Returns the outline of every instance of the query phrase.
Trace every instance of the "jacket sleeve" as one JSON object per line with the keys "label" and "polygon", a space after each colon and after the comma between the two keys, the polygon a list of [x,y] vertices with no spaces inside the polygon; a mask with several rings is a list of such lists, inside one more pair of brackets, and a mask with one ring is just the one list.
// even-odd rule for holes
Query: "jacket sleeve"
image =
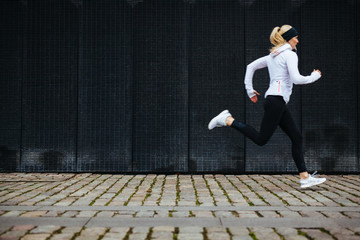
{"label": "jacket sleeve", "polygon": [[303,76],[299,73],[298,66],[298,57],[296,53],[291,52],[287,58],[287,66],[290,77],[291,82],[298,85],[304,84],[308,84],[314,82],[320,78],[321,77],[320,73],[316,71],[311,73],[311,75],[309,76]]}
{"label": "jacket sleeve", "polygon": [[255,71],[259,69],[267,67],[267,63],[266,60],[267,56],[265,56],[263,57],[258,59],[247,65],[244,83],[245,84],[245,88],[249,97],[250,98],[251,98],[255,95],[253,87],[253,76]]}

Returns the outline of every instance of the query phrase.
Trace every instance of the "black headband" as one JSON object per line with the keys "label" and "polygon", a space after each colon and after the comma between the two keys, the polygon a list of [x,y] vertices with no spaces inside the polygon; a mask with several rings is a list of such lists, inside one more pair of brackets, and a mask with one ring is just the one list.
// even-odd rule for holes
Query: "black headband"
{"label": "black headband", "polygon": [[287,41],[288,41],[294,37],[299,35],[298,34],[298,33],[296,29],[294,28],[292,28],[290,29],[284,33],[283,32],[282,37]]}

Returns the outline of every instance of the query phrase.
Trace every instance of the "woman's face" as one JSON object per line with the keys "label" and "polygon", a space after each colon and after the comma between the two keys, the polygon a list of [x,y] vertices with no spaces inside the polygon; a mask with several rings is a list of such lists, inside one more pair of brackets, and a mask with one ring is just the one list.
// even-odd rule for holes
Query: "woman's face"
{"label": "woman's face", "polygon": [[292,49],[296,49],[296,45],[299,43],[298,36],[296,36],[294,37],[287,42],[291,45]]}

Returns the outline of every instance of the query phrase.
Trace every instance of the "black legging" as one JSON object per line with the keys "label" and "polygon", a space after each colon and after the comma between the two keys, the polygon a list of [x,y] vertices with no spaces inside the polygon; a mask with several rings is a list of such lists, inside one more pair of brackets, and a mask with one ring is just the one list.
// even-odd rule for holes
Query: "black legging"
{"label": "black legging", "polygon": [[292,155],[299,172],[307,172],[306,166],[304,160],[302,142],[302,136],[293,119],[287,107],[285,102],[281,96],[267,96],[264,103],[264,115],[261,124],[260,132],[258,132],[252,127],[246,124],[244,124],[235,120],[231,126],[236,129],[243,133],[246,137],[250,138],[255,144],[262,146],[266,144],[269,140],[278,126],[288,135],[292,142]]}

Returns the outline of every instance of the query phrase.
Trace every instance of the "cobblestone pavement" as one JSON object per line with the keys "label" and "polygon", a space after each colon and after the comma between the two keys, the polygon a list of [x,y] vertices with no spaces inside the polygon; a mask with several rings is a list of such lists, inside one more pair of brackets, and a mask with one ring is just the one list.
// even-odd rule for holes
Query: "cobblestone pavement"
{"label": "cobblestone pavement", "polygon": [[332,239],[360,239],[360,175],[328,175],[325,184],[304,190],[299,188],[297,176],[293,175],[124,175],[98,174],[48,174],[2,173],[0,177],[0,239],[47,240],[99,240],[124,239],[128,240],[143,239],[182,239],[189,240],[196,239],[217,240],[221,239],[296,240],[317,239],[321,240]]}

